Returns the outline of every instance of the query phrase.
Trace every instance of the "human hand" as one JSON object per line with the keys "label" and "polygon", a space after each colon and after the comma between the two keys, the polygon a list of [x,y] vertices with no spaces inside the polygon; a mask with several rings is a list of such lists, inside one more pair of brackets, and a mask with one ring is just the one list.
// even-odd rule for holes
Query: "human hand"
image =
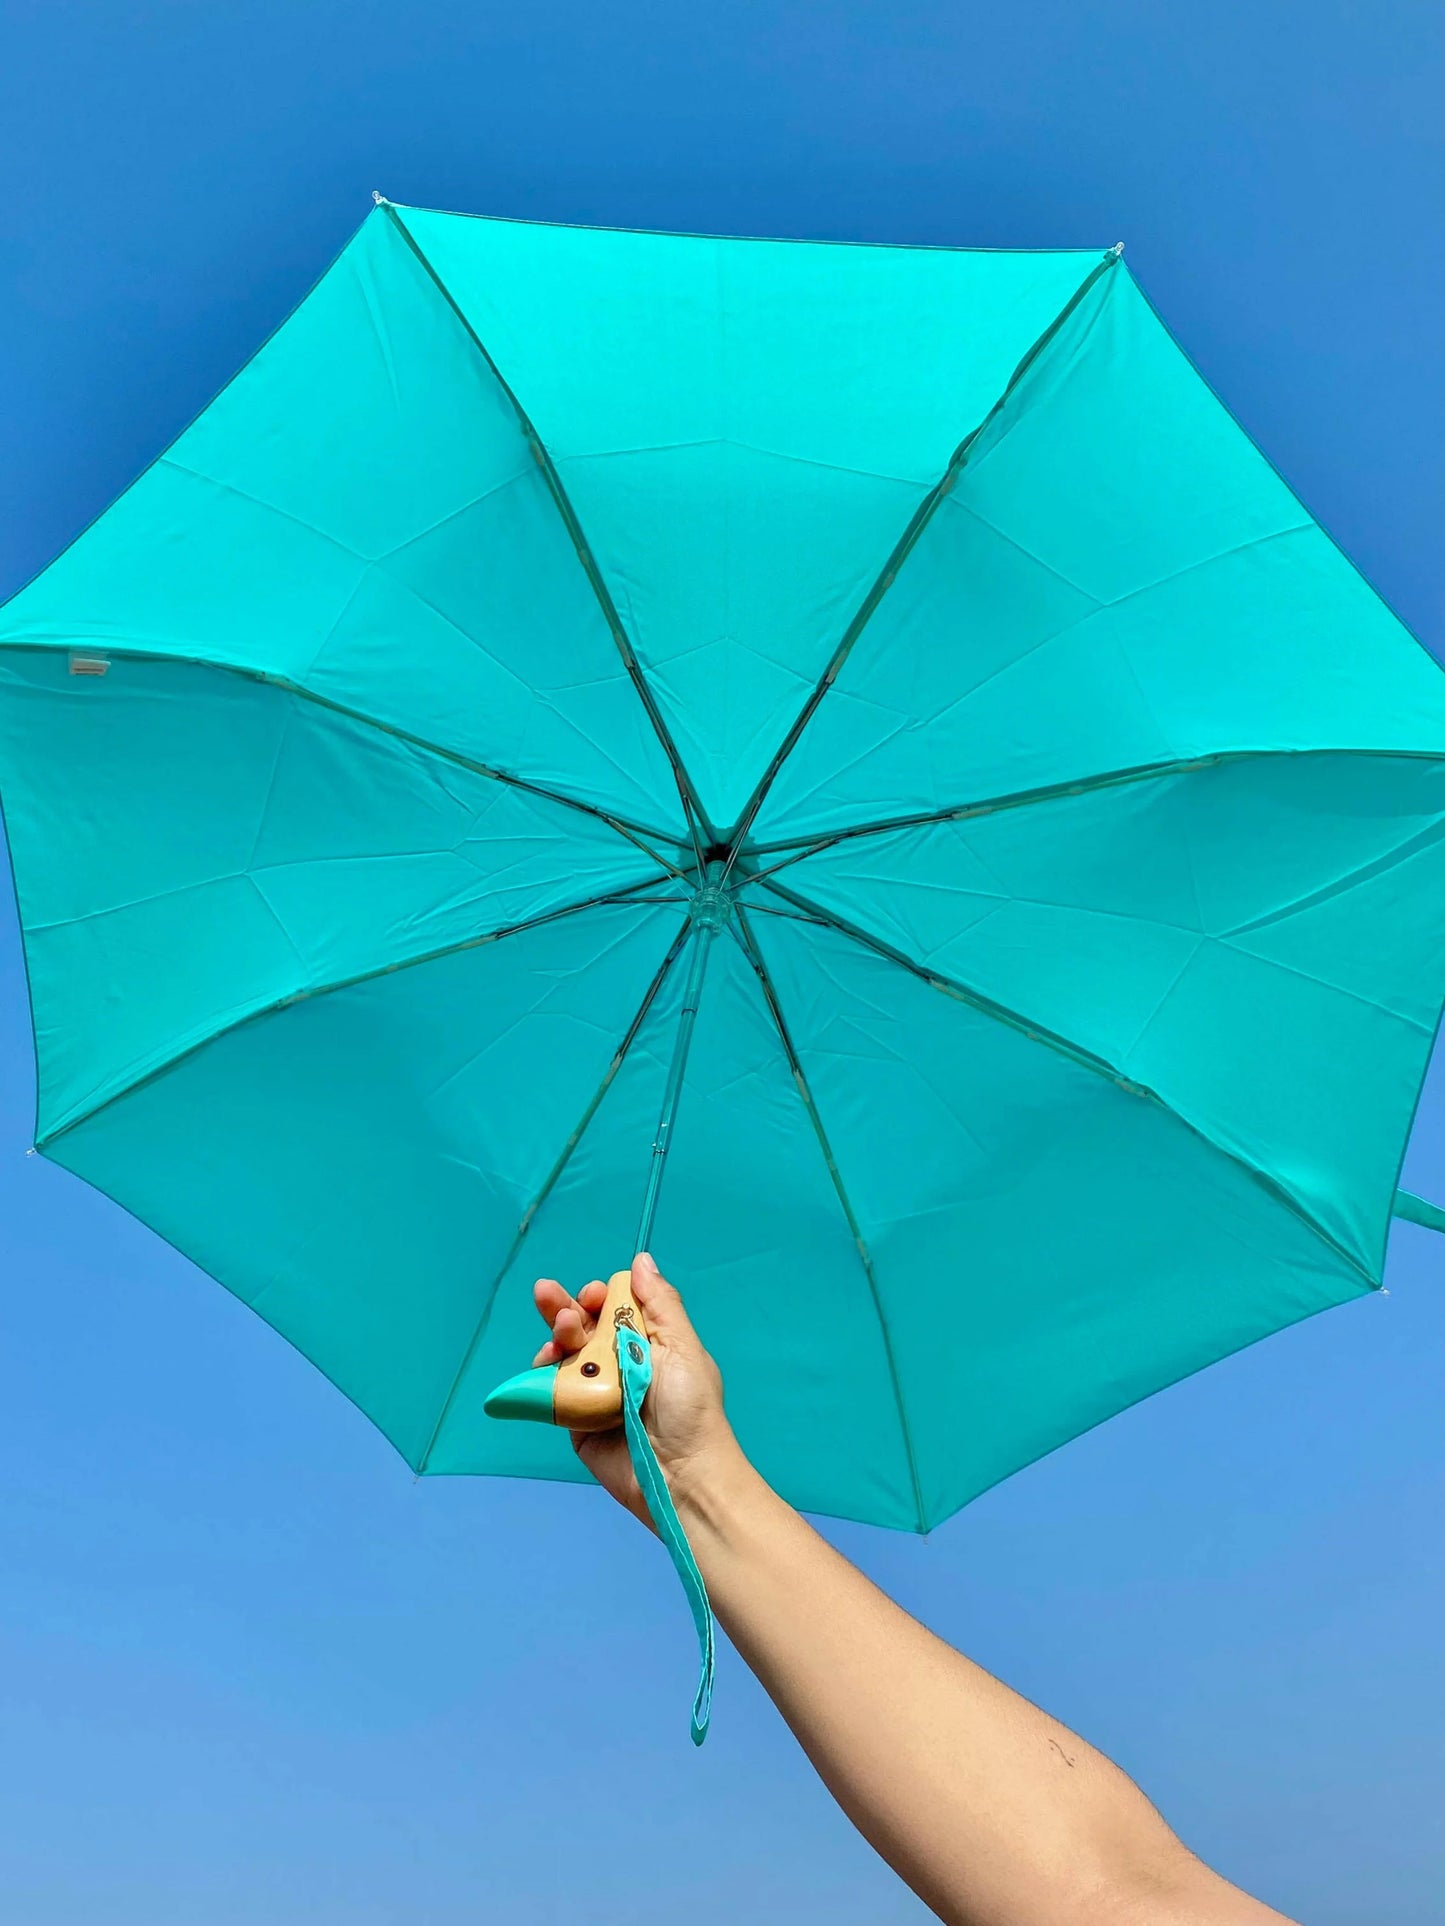
{"label": "human hand", "polygon": [[[632,1261],[632,1292],[643,1315],[652,1351],[652,1380],[643,1411],[644,1422],[675,1500],[680,1491],[709,1477],[712,1467],[737,1450],[723,1408],[721,1374],[690,1322],[678,1291],[662,1277],[651,1257],[643,1252]],[[552,1334],[534,1357],[534,1366],[554,1364],[582,1347],[593,1333],[606,1293],[606,1284],[594,1279],[573,1297],[554,1279],[538,1279],[533,1297]],[[620,1428],[604,1433],[572,1433],[572,1442],[580,1459],[609,1493],[645,1523],[652,1523],[631,1467],[624,1431]]]}

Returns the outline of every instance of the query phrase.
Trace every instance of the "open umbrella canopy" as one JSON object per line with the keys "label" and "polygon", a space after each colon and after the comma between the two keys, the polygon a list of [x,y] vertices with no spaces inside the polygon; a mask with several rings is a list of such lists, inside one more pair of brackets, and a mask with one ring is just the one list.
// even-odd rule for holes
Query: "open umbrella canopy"
{"label": "open umbrella canopy", "polygon": [[379,207],[290,319],[167,453],[0,616],[0,773],[30,980],[39,1067],[38,1147],[152,1225],[302,1349],[419,1470],[585,1477],[560,1432],[488,1419],[482,1400],[534,1347],[533,1276],[581,1282],[627,1261],[688,988],[701,989],[652,1244],[723,1366],[735,1427],[767,1477],[807,1508],[924,1529],[1006,1474],[1124,1406],[1246,1343],[1378,1284],[1399,1166],[1445,991],[1445,677],[1342,557],[1204,386],[1137,289],[1118,253],[979,253],[595,232]]}

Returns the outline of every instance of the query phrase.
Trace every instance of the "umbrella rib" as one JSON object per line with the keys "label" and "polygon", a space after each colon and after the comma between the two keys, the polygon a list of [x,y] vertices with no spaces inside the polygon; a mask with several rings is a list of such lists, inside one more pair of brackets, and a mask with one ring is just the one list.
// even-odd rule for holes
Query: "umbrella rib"
{"label": "umbrella rib", "polygon": [[834,651],[823,672],[760,777],[731,836],[735,852],[740,848],[784,762],[793,750],[901,568],[967,464],[973,449],[1010,400],[1019,384],[1099,280],[1118,262],[1123,249],[1114,248],[1105,253],[1052,321],[1023,355],[987,415],[960,441],[942,475],[918,505]]}
{"label": "umbrella rib", "polygon": [[[672,832],[635,821],[534,780],[498,768],[361,710],[331,699],[287,677],[247,665],[158,650],[113,646],[107,642],[98,649],[107,659],[167,663],[210,670],[271,687],[484,778],[511,787],[599,821],[639,849],[675,877],[685,874],[681,868],[650,845],[653,841],[676,845]],[[0,641],[0,651],[58,653],[62,645]]]}
{"label": "umbrella rib", "polygon": [[919,1533],[926,1533],[928,1528],[915,1449],[909,1426],[900,1376],[871,1253],[853,1207],[765,959],[750,926],[747,912],[739,901],[736,908],[738,942],[756,974],[800,1098],[811,1123],[863,1269],[875,1311],[888,1368],[908,1468]]}
{"label": "umbrella rib", "polygon": [[650,982],[635,1015],[611,1059],[598,1086],[541,1185],[525,1209],[507,1251],[485,1295],[479,1317],[415,1469],[420,1474],[425,1472],[434,1448],[488,1328],[500,1287],[517,1257],[536,1216],[559,1181],[617,1075],[667,977],[692,932],[692,923],[685,922]]}
{"label": "umbrella rib", "polygon": [[1374,1290],[1378,1282],[1359,1258],[1342,1243],[1279,1180],[1213,1138],[1151,1087],[1127,1076],[1112,1063],[961,981],[923,966],[891,944],[770,879],[762,886],[822,921],[839,934],[902,969],[924,983],[1103,1078],[1124,1091],[1156,1105],[1205,1146],[1232,1163],[1296,1217]]}
{"label": "umbrella rib", "polygon": [[717,842],[717,836],[650,687],[610,591],[551,456],[528,413],[451,292],[393,204],[385,202],[384,211],[473,344],[508,401],[578,557],[622,661],[670,767],[692,835],[699,868],[703,861],[702,841]]}
{"label": "umbrella rib", "polygon": [[1155,780],[1244,761],[1336,755],[1445,762],[1445,752],[1326,746],[1295,749],[1237,749],[1178,758],[1158,763],[1131,766],[935,809],[845,826],[840,829],[755,845],[750,852],[753,856],[775,856],[781,859],[762,870],[750,871],[750,880],[758,880],[794,863],[846,841],[983,816],[1119,786]]}
{"label": "umbrella rib", "polygon": [[669,875],[661,874],[641,882],[573,902],[514,923],[337,980],[294,991],[223,1025],[37,1138],[35,1148],[41,1151],[118,1102],[154,1082],[222,1038],[302,1003],[352,988],[468,950],[480,948],[593,908],[624,904],[661,905],[670,899],[649,897],[642,893],[674,880]]}

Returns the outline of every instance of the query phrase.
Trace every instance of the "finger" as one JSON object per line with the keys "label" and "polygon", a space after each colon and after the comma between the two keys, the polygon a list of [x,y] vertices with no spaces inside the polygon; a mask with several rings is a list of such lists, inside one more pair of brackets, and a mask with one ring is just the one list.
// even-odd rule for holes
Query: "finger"
{"label": "finger", "polygon": [[534,1301],[541,1315],[550,1323],[554,1322],[558,1312],[565,1308],[581,1308],[590,1315],[596,1312],[605,1298],[606,1287],[597,1280],[593,1280],[574,1296],[554,1279],[540,1278],[535,1282],[533,1291]]}
{"label": "finger", "polygon": [[539,1279],[534,1287],[534,1300],[540,1315],[552,1328],[551,1338],[542,1347],[545,1357],[539,1352],[537,1362],[555,1362],[581,1348],[596,1323],[560,1284],[550,1279]]}
{"label": "finger", "polygon": [[541,1278],[536,1281],[533,1291],[534,1301],[540,1315],[549,1326],[553,1324],[559,1312],[567,1306],[573,1305],[575,1301],[558,1281],[548,1278]]}
{"label": "finger", "polygon": [[696,1341],[696,1335],[677,1291],[661,1274],[649,1253],[641,1252],[634,1258],[631,1268],[632,1290],[643,1312],[649,1330],[663,1337]]}
{"label": "finger", "polygon": [[590,1317],[573,1301],[558,1313],[553,1325],[553,1343],[562,1354],[569,1354],[578,1350],[587,1342],[595,1328],[595,1320]]}
{"label": "finger", "polygon": [[[568,1340],[578,1333],[578,1344],[571,1347],[578,1348],[590,1338],[597,1328],[597,1314],[606,1295],[606,1286],[596,1280],[592,1280],[580,1290],[575,1300],[569,1300],[566,1310],[568,1314],[564,1329]],[[554,1321],[554,1341],[558,1340],[557,1326]]]}
{"label": "finger", "polygon": [[539,1350],[534,1364],[553,1363],[581,1348],[596,1328],[596,1320],[589,1307],[605,1298],[605,1287],[593,1280],[575,1299],[554,1279],[541,1278],[534,1285],[534,1298],[539,1314],[552,1326],[552,1336]]}

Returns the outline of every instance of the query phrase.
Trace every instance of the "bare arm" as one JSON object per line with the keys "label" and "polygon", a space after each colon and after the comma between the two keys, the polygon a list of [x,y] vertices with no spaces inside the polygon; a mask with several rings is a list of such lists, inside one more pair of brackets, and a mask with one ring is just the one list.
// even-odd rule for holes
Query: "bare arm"
{"label": "bare arm", "polygon": [[[655,1369],[645,1417],[719,1619],[778,1707],[841,1807],[878,1852],[942,1919],[959,1926],[1263,1926],[1282,1917],[1215,1875],[1184,1847],[1129,1778],[1091,1746],[930,1633],[878,1590],[769,1488],[744,1457],[724,1417],[720,1375],[691,1327],[680,1298],[645,1257],[633,1266],[633,1288],[652,1333]],[[538,1306],[554,1331],[537,1360],[548,1363],[583,1342],[604,1287],[592,1283],[574,1300],[551,1280],[537,1284]],[[574,1439],[584,1460],[615,1497],[647,1520],[620,1434]]]}

